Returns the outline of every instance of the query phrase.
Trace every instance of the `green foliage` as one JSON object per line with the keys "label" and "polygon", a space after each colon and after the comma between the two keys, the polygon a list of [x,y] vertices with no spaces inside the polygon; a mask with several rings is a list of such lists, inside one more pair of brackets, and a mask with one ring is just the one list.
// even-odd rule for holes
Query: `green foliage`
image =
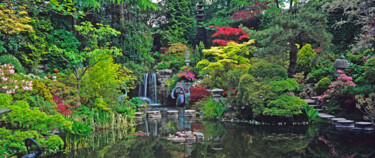
{"label": "green foliage", "polygon": [[58,81],[53,81],[49,79],[40,79],[39,82],[41,82],[45,84],[48,88],[53,96],[55,96],[59,98],[64,98],[64,104],[70,105],[72,106],[76,106],[80,105],[79,101],[78,92],[76,88],[71,86],[69,86],[61,82],[62,81],[68,82],[67,81],[70,79],[67,79],[65,74],[63,73],[59,73],[59,77]]}
{"label": "green foliage", "polygon": [[286,94],[284,94],[280,96],[275,100],[269,102],[263,112],[263,115],[270,116],[288,117],[292,117],[295,115],[301,114],[303,112],[300,110],[308,104],[302,99],[298,97],[294,97]]}
{"label": "green foliage", "polygon": [[314,109],[314,107],[310,107],[309,105],[305,105],[304,110],[308,120],[308,122],[311,122],[317,119],[318,114],[319,114],[317,110]]}
{"label": "green foliage", "polygon": [[3,115],[3,120],[4,120],[9,124],[8,127],[26,129],[36,130],[44,134],[49,133],[47,132],[56,129],[54,128],[63,127],[69,129],[71,129],[71,122],[66,120],[63,116],[59,114],[53,115],[48,115],[37,108],[30,109],[29,105],[27,102],[23,101],[17,101],[11,105],[10,104],[4,105],[2,105],[3,108],[7,108],[12,109],[12,112],[5,115]]}
{"label": "green foliage", "polygon": [[0,64],[9,64],[13,65],[15,70],[16,70],[17,73],[23,73],[25,74],[26,72],[22,65],[18,59],[12,55],[4,55],[0,56]]}
{"label": "green foliage", "polygon": [[0,128],[0,144],[2,144],[6,149],[12,153],[17,153],[24,154],[28,153],[24,142],[26,138],[32,138],[36,140],[46,153],[55,153],[59,151],[64,145],[64,143],[60,137],[55,135],[51,136],[50,136],[46,139],[40,134],[36,131],[34,130],[26,131],[22,131],[16,130],[14,131],[3,128]]}
{"label": "green foliage", "polygon": [[53,115],[58,114],[57,108],[55,103],[50,101],[45,101],[45,100],[42,96],[36,95],[29,95],[23,99],[28,102],[31,108],[32,107],[38,107],[40,111],[44,112],[49,115]]}
{"label": "green foliage", "polygon": [[[66,30],[60,29],[56,29],[51,32],[51,33],[48,38],[48,44],[51,46],[55,45],[59,48],[63,49],[68,52],[79,52],[79,47],[81,43],[74,35],[74,33]],[[52,53],[50,53],[45,55],[46,59],[49,60],[47,64],[50,70],[57,69],[64,69],[71,68],[71,65],[65,63],[65,61],[61,58]],[[69,56],[63,55],[66,59],[70,61],[72,60]]]}
{"label": "green foliage", "polygon": [[73,121],[72,128],[70,133],[74,135],[82,136],[83,137],[85,136],[89,136],[92,130],[92,127],[87,123],[75,121]]}
{"label": "green foliage", "polygon": [[316,83],[322,79],[323,78],[328,77],[332,76],[331,77],[336,73],[336,69],[332,66],[334,65],[332,64],[325,66],[314,69],[308,74],[309,78],[308,82]]}
{"label": "green foliage", "polygon": [[137,107],[135,108],[140,108],[144,103],[145,102],[138,97],[134,97],[129,100],[129,101],[135,105]]}
{"label": "green foliage", "polygon": [[99,62],[90,69],[84,77],[82,81],[83,86],[82,89],[82,95],[90,101],[90,100],[94,100],[98,98],[101,98],[108,104],[115,100],[118,96],[120,94],[119,87],[122,82],[120,81],[118,76],[119,70],[120,65],[118,64],[113,63],[113,61],[111,58],[107,60],[109,61],[101,61]]}
{"label": "green foliage", "polygon": [[256,81],[270,80],[268,79],[275,80],[282,80],[287,78],[287,76],[288,76],[285,68],[275,63],[271,63],[263,61],[258,62],[250,66],[248,73],[253,76],[258,80]]}
{"label": "green foliage", "polygon": [[297,81],[293,79],[287,78],[289,79],[276,81],[272,81],[269,83],[273,86],[273,90],[276,92],[283,92],[297,90],[299,87],[299,85]]}
{"label": "green foliage", "polygon": [[366,79],[368,83],[373,84],[375,83],[375,79],[374,81],[375,75],[375,58],[371,58],[367,60],[364,67],[365,70],[364,75],[364,79]]}
{"label": "green foliage", "polygon": [[239,69],[246,69],[249,67],[250,63],[249,57],[251,57],[254,47],[250,45],[254,43],[253,39],[249,41],[241,44],[239,44],[232,42],[228,43],[226,46],[212,47],[208,49],[203,50],[203,53],[207,56],[211,56],[215,59],[212,61],[205,59],[199,61],[195,67],[201,70],[199,75],[204,75],[208,74],[212,77],[209,78],[210,82],[209,85],[211,88],[215,88],[228,89],[226,82],[228,77],[227,74],[230,70]]}
{"label": "green foliage", "polygon": [[159,63],[154,67],[158,70],[169,69],[171,67],[170,63],[163,61]]}
{"label": "green foliage", "polygon": [[315,58],[316,54],[314,50],[312,49],[310,44],[307,44],[301,48],[298,52],[297,57],[297,64],[298,62],[297,68],[297,72],[301,72],[303,71],[307,73],[308,73],[312,70],[315,65],[313,59]]}
{"label": "green foliage", "polygon": [[328,78],[326,77],[320,80],[315,88],[315,90],[317,94],[318,95],[322,95],[328,88],[329,90],[329,88],[331,84],[331,80]]}
{"label": "green foliage", "polygon": [[195,27],[196,23],[193,14],[193,10],[191,10],[191,6],[193,6],[192,2],[189,0],[168,0],[165,5],[167,6],[167,17],[168,21],[169,21],[167,25],[169,33],[170,33],[174,42],[178,42],[187,43],[187,40],[185,40],[185,37],[188,32],[189,29]]}
{"label": "green foliage", "polygon": [[211,98],[207,99],[209,100],[205,100],[204,105],[202,109],[203,114],[202,118],[205,119],[220,119],[227,107],[226,105],[225,105],[221,102],[216,102]]}
{"label": "green foliage", "polygon": [[13,99],[12,95],[4,93],[0,93],[0,107],[4,107],[3,108],[11,104]]}
{"label": "green foliage", "polygon": [[33,90],[36,91],[36,94],[43,97],[46,101],[54,102],[53,101],[52,95],[50,91],[47,87],[43,82],[39,82],[38,80],[34,80],[33,83]]}

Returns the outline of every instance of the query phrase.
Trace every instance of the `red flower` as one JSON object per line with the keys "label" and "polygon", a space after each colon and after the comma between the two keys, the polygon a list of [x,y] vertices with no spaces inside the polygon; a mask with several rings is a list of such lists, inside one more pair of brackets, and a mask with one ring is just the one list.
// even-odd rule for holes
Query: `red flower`
{"label": "red flower", "polygon": [[59,70],[57,69],[52,70],[57,74],[59,73]]}

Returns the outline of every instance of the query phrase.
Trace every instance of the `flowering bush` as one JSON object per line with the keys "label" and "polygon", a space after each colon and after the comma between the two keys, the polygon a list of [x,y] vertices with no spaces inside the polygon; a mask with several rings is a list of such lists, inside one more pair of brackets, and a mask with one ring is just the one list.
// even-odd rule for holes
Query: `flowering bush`
{"label": "flowering bush", "polygon": [[302,71],[301,73],[295,73],[297,74],[293,75],[293,79],[297,81],[300,86],[302,86],[306,83],[309,78],[309,76],[305,77],[304,73],[306,72]]}
{"label": "flowering bush", "polygon": [[182,72],[181,70],[179,74],[177,74],[178,77],[186,79],[189,81],[196,80],[195,75],[192,71],[191,73],[191,68],[185,67],[183,67]]}
{"label": "flowering bush", "polygon": [[330,88],[324,92],[321,96],[318,96],[318,100],[322,101],[327,100],[327,99],[332,97],[333,96],[342,89],[346,87],[346,86],[350,86],[354,87],[357,85],[352,81],[352,77],[349,77],[344,74],[341,74],[337,79],[337,81],[331,83]]}
{"label": "flowering bush", "polygon": [[228,90],[223,92],[222,95],[226,96],[224,95],[230,96],[234,95],[233,96],[236,94],[235,90],[231,90],[229,87]]}
{"label": "flowering bush", "polygon": [[[235,28],[224,26],[220,26],[222,27],[215,26],[216,30],[217,29],[219,30],[210,37],[212,37],[219,38],[213,40],[213,43],[215,43],[221,46],[225,46],[228,44],[226,43],[232,42],[239,43],[239,41],[244,40],[248,40],[251,38],[241,29],[243,28]],[[211,28],[213,28],[213,26],[208,27]]]}
{"label": "flowering bush", "polygon": [[17,91],[16,90],[22,87],[23,90],[31,91],[32,89],[32,81],[24,81],[26,80],[19,81],[19,76],[15,74],[14,66],[13,66],[9,64],[5,64],[0,66],[0,83],[1,91],[3,91],[7,93],[8,94],[13,94]]}

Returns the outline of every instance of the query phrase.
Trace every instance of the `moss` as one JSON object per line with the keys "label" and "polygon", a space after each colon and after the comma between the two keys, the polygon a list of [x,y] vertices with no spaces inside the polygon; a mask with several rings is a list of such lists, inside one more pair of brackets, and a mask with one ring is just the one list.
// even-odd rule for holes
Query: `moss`
{"label": "moss", "polygon": [[321,95],[322,94],[328,89],[331,84],[331,80],[328,78],[326,77],[320,80],[315,88],[315,90],[317,94],[317,95]]}

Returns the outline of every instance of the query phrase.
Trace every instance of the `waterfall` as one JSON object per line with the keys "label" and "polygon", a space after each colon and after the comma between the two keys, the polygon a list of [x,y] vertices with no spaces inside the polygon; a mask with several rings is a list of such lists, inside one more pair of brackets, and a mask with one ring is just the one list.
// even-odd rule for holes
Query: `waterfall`
{"label": "waterfall", "polygon": [[157,74],[153,73],[149,75],[149,73],[145,73],[143,77],[144,83],[139,86],[139,91],[138,95],[139,97],[150,105],[152,106],[156,106],[161,105],[158,103],[157,94],[157,84],[156,75]]}

